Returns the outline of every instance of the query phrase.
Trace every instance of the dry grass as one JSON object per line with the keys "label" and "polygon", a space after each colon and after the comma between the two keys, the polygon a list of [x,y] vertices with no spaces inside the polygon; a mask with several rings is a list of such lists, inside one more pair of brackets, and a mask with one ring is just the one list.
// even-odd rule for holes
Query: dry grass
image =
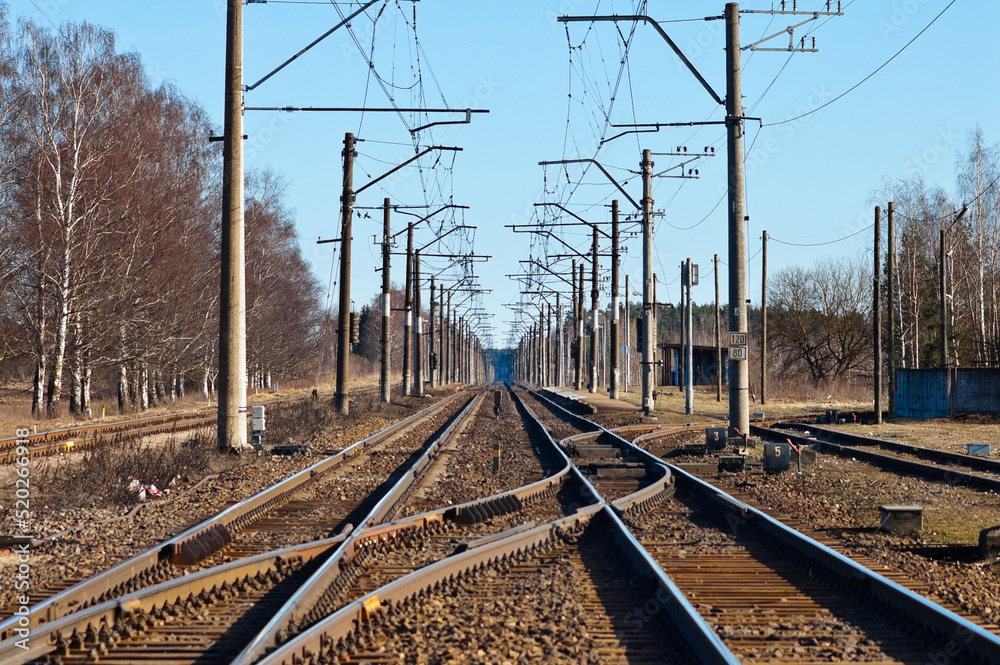
{"label": "dry grass", "polygon": [[[682,423],[706,421],[728,417],[728,394],[724,387],[721,401],[716,401],[716,391],[714,387],[696,386],[694,400],[694,415],[686,415],[684,411],[685,395],[674,386],[662,386],[657,389],[656,412],[657,423]],[[871,409],[871,405],[853,401],[843,401],[803,399],[787,399],[779,397],[769,397],[766,406],[751,402],[751,413],[764,413],[767,417],[822,412],[826,409],[831,408],[845,411]],[[620,400],[636,405],[641,405],[641,396],[637,388],[631,388],[629,393],[620,395]]]}
{"label": "dry grass", "polygon": [[[96,399],[92,404],[93,418],[89,419],[65,413],[68,402],[64,402],[64,413],[62,417],[53,419],[32,416],[30,385],[0,387],[0,439],[14,437],[16,429],[26,427],[34,431],[48,431],[72,427],[84,422],[115,422],[153,416],[215,408],[215,400],[204,400],[199,393],[189,394],[184,398],[140,412],[117,413],[117,402],[109,400],[103,402]],[[317,381],[315,377],[279,384],[279,391],[256,391],[248,396],[248,403],[309,395],[315,387],[322,393],[333,393],[334,386],[330,376],[323,376]],[[379,375],[368,375],[352,377],[352,389],[379,384]],[[101,417],[102,404],[106,407],[105,417]]]}
{"label": "dry grass", "polygon": [[68,508],[105,508],[131,506],[136,502],[136,493],[129,489],[130,479],[137,479],[141,483],[167,489],[172,479],[179,478],[192,479],[232,465],[239,459],[217,452],[213,433],[205,431],[181,440],[172,437],[168,442],[159,444],[133,437],[119,438],[108,444],[92,448],[76,455],[56,456],[41,458],[32,472],[31,481],[37,496],[44,496],[46,505],[53,510]]}
{"label": "dry grass", "polygon": [[924,447],[936,448],[964,454],[968,443],[989,443],[996,444],[1000,439],[1000,423],[987,421],[983,422],[968,418],[940,418],[927,420],[898,419],[878,425],[868,425],[852,424],[838,425],[837,429],[860,435],[892,440]]}

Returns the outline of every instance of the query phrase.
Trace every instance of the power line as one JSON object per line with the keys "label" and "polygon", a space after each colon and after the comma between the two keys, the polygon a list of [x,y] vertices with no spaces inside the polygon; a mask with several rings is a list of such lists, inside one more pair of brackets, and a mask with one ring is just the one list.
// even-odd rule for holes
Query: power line
{"label": "power line", "polygon": [[781,240],[772,236],[768,236],[768,240],[781,244],[798,247],[815,247],[828,245],[840,242],[870,230],[874,227],[874,222],[858,231],[837,239],[818,243],[795,243]]}
{"label": "power line", "polygon": [[951,0],[947,6],[926,26],[906,44],[880,66],[849,89],[832,99],[816,108],[791,118],[784,120],[770,123],[766,123],[762,126],[774,126],[792,122],[812,114],[834,103],[859,87],[874,76],[890,63],[912,44],[938,20],[957,0]]}
{"label": "power line", "polygon": [[[952,213],[935,218],[929,219],[910,217],[899,212],[899,216],[910,221],[920,221],[926,223],[930,223],[948,220],[954,218],[954,216],[958,214],[959,210],[954,210]],[[973,199],[966,205],[970,206],[977,202],[993,188],[1000,180],[1000,175],[991,182]]]}

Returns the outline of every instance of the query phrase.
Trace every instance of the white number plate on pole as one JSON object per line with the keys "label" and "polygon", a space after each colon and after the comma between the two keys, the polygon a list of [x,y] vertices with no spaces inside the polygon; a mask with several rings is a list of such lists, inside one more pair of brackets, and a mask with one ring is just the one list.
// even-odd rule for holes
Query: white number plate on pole
{"label": "white number plate on pole", "polygon": [[747,338],[747,332],[729,332],[730,345],[731,347],[740,346],[744,347],[748,345]]}
{"label": "white number plate on pole", "polygon": [[743,346],[734,346],[729,348],[729,360],[747,360],[747,347]]}

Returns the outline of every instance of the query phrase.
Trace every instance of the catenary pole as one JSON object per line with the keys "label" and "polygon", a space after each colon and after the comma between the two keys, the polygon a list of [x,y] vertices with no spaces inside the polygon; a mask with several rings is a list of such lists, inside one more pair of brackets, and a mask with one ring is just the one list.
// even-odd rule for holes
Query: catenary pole
{"label": "catenary pole", "polygon": [[720,298],[719,273],[718,269],[719,263],[718,254],[714,254],[713,259],[714,267],[715,289],[715,335],[716,357],[716,382],[717,402],[721,402],[722,392],[722,378],[723,370],[721,346],[721,321]]}
{"label": "catenary pole", "polygon": [[612,203],[612,241],[611,286],[610,343],[610,386],[609,395],[612,400],[619,398],[619,264],[619,202],[616,198]]}
{"label": "catenary pole", "polygon": [[592,265],[591,314],[590,377],[589,392],[594,393],[598,392],[598,326],[599,290],[599,243],[598,229],[594,227],[592,233]]}
{"label": "catenary pole", "polygon": [[761,360],[760,369],[760,403],[762,406],[766,404],[766,381],[767,351],[767,248],[768,232],[764,230],[762,236],[762,243],[761,305],[762,327],[760,355]]}
{"label": "catenary pole", "polygon": [[577,290],[579,319],[578,320],[578,333],[577,337],[578,341],[577,356],[578,375],[575,390],[582,390],[584,353],[585,348],[584,337],[584,301],[585,267],[581,261],[579,268],[579,285]]}
{"label": "catenary pole", "polygon": [[219,372],[219,406],[217,422],[218,447],[223,450],[247,448],[246,405],[247,380],[246,369],[246,324],[243,155],[242,79],[243,73],[243,0],[228,0],[227,11],[223,169],[223,203],[221,225],[221,257]]}
{"label": "catenary pole", "polygon": [[436,311],[436,288],[435,277],[432,276],[430,282],[429,326],[428,343],[428,373],[429,387],[432,391],[436,385],[435,375],[436,367],[435,347],[436,341],[436,325],[435,321]]}
{"label": "catenary pole", "polygon": [[349,415],[350,367],[349,363],[350,343],[350,313],[351,243],[354,196],[353,187],[353,165],[355,150],[355,138],[353,133],[347,132],[344,141],[344,160],[342,208],[340,286],[338,325],[338,346],[336,400],[337,413],[341,415]]}
{"label": "catenary pole", "polygon": [[413,311],[413,295],[412,286],[414,241],[413,236],[414,223],[409,223],[407,229],[406,271],[405,280],[404,307],[405,313],[404,326],[402,370],[403,374],[402,383],[402,393],[407,396],[413,394],[412,385],[412,333]]}
{"label": "catenary pole", "polygon": [[420,249],[414,251],[413,268],[414,273],[413,280],[413,300],[414,324],[412,329],[413,333],[413,389],[412,394],[417,397],[424,397],[423,374],[423,336],[421,312],[422,308],[421,277],[420,276],[421,268]]}
{"label": "catenary pole", "polygon": [[643,255],[643,343],[642,356],[642,413],[647,416],[655,411],[654,390],[654,365],[653,266],[653,230],[652,215],[653,205],[651,185],[653,163],[650,149],[644,149],[642,154],[641,169],[643,186],[642,211]]}
{"label": "catenary pole", "polygon": [[685,350],[684,369],[686,390],[685,395],[685,414],[690,415],[694,414],[693,397],[693,316],[691,305],[692,277],[692,264],[689,257],[686,261],[687,278],[685,288],[685,303],[686,329]]}
{"label": "catenary pole", "polygon": [[[744,182],[744,128],[741,86],[739,4],[732,2],[725,5],[726,43],[726,79],[727,83],[726,108],[728,175],[729,285],[729,331],[747,333],[746,291],[746,248]],[[729,435],[735,437],[737,428],[741,433],[749,433],[749,368],[746,360],[729,358]]]}
{"label": "catenary pole", "polygon": [[387,196],[383,202],[382,284],[382,324],[380,378],[380,395],[382,403],[389,403],[391,399],[391,368],[390,364],[391,308],[390,256],[391,230],[390,221],[391,217],[390,206],[390,200]]}

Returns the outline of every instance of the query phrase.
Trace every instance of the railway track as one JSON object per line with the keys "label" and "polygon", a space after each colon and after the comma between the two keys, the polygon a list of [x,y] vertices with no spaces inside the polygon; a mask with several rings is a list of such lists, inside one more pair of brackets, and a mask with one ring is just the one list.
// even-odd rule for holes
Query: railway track
{"label": "railway track", "polygon": [[[357,518],[357,529],[274,551],[243,551],[237,560],[214,565],[58,619],[49,629],[61,662],[205,662],[295,664],[402,662],[404,654],[419,653],[430,662],[464,658],[489,662],[528,660],[557,663],[804,662],[854,661],[921,662],[947,653],[949,662],[1000,662],[1000,639],[700,480],[671,467],[615,434],[547,403],[542,397],[518,391],[502,421],[491,418],[480,397],[468,403],[427,448],[392,475],[399,480]],[[474,471],[467,471],[472,501],[448,506],[464,457],[484,468],[491,438],[513,430],[515,412],[528,436],[517,471],[506,478],[498,495]],[[558,448],[549,433],[556,429],[569,434]]]}
{"label": "railway track", "polygon": [[821,451],[843,457],[854,458],[891,472],[911,474],[925,479],[966,486],[983,491],[1000,492],[1000,461],[974,456],[851,434],[817,426],[798,423],[783,423],[773,428],[751,428],[755,434],[777,441],[789,439],[797,445],[814,445]]}
{"label": "railway track", "polygon": [[[515,394],[515,399],[535,430],[563,457],[567,483],[579,482],[580,490],[572,514],[547,524],[521,527],[475,542],[462,551],[398,579],[351,602],[270,653],[261,664],[399,662],[404,654],[419,653],[434,662],[461,655],[488,662],[518,659],[574,663],[678,662],[736,663],[637,544],[608,503],[601,498],[579,469],[557,448],[545,428]],[[669,480],[661,473],[661,481],[619,501],[636,506],[665,491]],[[666,608],[656,621],[636,622],[635,607],[663,603]]]}
{"label": "railway track", "polygon": [[[838,571],[817,556],[794,549],[791,542],[775,536],[776,523],[758,524],[759,516],[683,476],[678,476],[676,497],[633,518],[641,530],[640,540],[742,662],[841,662],[852,661],[898,663],[926,662],[928,654],[942,652],[951,638],[940,628],[930,633],[928,624],[911,620],[906,611],[878,593],[889,586],[869,587],[869,578],[848,567]],[[922,605],[919,596],[902,591],[914,606]],[[976,662],[976,656],[969,656],[952,662]]]}
{"label": "railway track", "polygon": [[[27,457],[38,457],[61,453],[78,451],[105,444],[127,436],[150,436],[180,432],[213,425],[217,418],[217,409],[201,410],[168,414],[104,423],[88,423],[60,429],[33,433],[23,437],[0,439],[0,464],[8,464],[25,456],[18,448],[27,448]],[[255,404],[268,405],[311,399],[310,395],[255,402]],[[378,389],[370,387],[356,390],[358,394],[373,393]]]}
{"label": "railway track", "polygon": [[[153,652],[168,660],[190,662],[232,657],[234,644],[245,645],[246,630],[274,612],[320,563],[328,552],[295,566],[285,565],[278,575],[273,552],[250,556],[276,543],[262,536],[290,533],[292,542],[302,538],[293,516],[314,497],[298,497],[244,531],[240,540],[233,542],[201,565],[242,555],[251,564],[262,556],[271,557],[270,570],[249,590],[237,595],[228,586],[223,594],[212,592],[207,583],[182,605],[174,602],[166,609],[152,605],[142,619],[118,627],[97,608],[76,618],[70,617],[58,628],[61,636],[70,624],[69,637],[55,643],[64,653],[63,662],[82,662],[98,654],[104,662],[131,662],[141,650],[147,660]],[[524,526],[521,520],[546,522],[566,513],[560,502],[561,482],[558,478],[535,482],[535,486],[475,506],[457,507],[418,517],[407,524],[389,524],[381,533],[367,537],[350,563],[362,562],[352,580],[347,597],[364,592],[365,586],[399,575],[455,551],[457,541],[480,539],[507,526]],[[370,525],[399,511],[410,489],[399,492],[393,487],[360,522]],[[422,477],[432,465],[426,461],[440,456],[448,446],[443,446],[431,456],[421,456],[406,475]],[[137,599],[171,593],[157,587],[173,588],[176,580],[131,594]],[[177,644],[177,617],[192,619],[194,625]],[[451,424],[439,439],[454,439],[454,431],[466,424],[460,419]],[[90,631],[92,640],[72,635],[82,635],[98,615],[105,626]],[[399,546],[411,543],[419,530],[421,543],[412,553]],[[517,520],[500,518],[502,512],[516,508],[520,514]],[[477,517],[485,513],[497,518],[485,527]],[[408,537],[384,539],[384,535],[408,530]],[[233,626],[238,626],[244,642],[234,642]],[[478,400],[462,411],[479,413]],[[335,597],[323,598],[324,603],[337,602]],[[358,476],[357,470],[337,475]],[[223,576],[228,566],[218,566]],[[123,603],[143,602],[127,599]],[[88,643],[98,645],[88,650]]]}
{"label": "railway track", "polygon": [[[340,510],[316,520],[311,517],[316,511],[298,511],[302,528],[284,529],[303,503],[295,497],[301,492],[314,497],[315,490],[345,475],[339,469],[346,466],[353,471],[366,462],[368,452],[383,452],[395,458],[397,464],[424,446],[428,440],[459,407],[463,396],[456,393],[320,462],[182,532],[176,536],[105,571],[33,605],[27,619],[32,630],[71,613],[184,573],[216,554],[216,560],[248,555],[266,549],[277,540],[287,544],[320,537],[343,527],[357,504],[357,495],[349,496],[341,490],[336,495]],[[379,474],[395,471],[395,467],[382,465],[381,469],[368,468],[368,483],[373,490],[383,479]],[[7,620],[0,624],[0,639],[10,638],[17,621]],[[258,521],[278,510],[286,510],[282,520],[258,525]],[[390,446],[401,439],[410,439],[393,450]],[[421,427],[426,430],[422,433],[413,431]],[[243,533],[256,528],[252,535]]]}
{"label": "railway track", "polygon": [[[641,542],[742,662],[827,662],[832,661],[915,662],[1000,662],[1000,639],[982,627],[934,603],[895,580],[874,573],[870,569],[676,467],[670,467],[677,491],[674,497],[664,493],[623,511]],[[579,417],[567,414],[569,421]]]}

